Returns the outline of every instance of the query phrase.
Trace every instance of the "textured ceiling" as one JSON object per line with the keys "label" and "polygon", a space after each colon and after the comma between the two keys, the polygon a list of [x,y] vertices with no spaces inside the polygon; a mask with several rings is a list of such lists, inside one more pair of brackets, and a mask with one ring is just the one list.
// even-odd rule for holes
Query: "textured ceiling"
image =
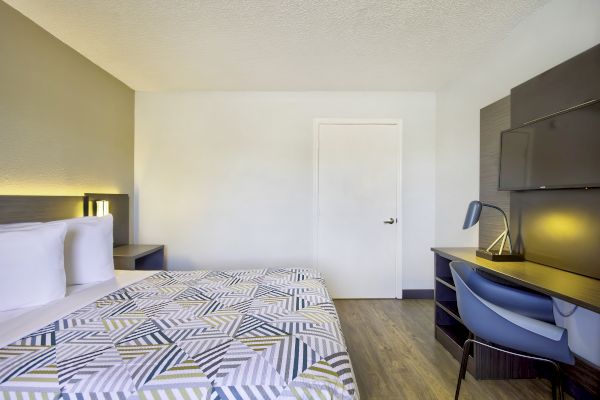
{"label": "textured ceiling", "polygon": [[210,0],[5,0],[12,6],[94,62],[136,90],[154,91],[165,90],[435,90],[466,66],[482,57],[486,48],[499,41],[524,17],[546,1],[540,0]]}

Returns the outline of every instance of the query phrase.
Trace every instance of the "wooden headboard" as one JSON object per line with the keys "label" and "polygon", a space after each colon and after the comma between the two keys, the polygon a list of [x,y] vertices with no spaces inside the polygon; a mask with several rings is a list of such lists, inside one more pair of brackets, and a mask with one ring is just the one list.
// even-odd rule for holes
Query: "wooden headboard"
{"label": "wooden headboard", "polygon": [[91,214],[88,210],[89,201],[97,199],[105,199],[110,201],[110,211],[113,216],[113,234],[115,246],[129,244],[129,199],[127,194],[87,194],[83,196],[34,196],[0,195],[0,224],[28,222],[45,222],[80,217]]}
{"label": "wooden headboard", "polygon": [[0,224],[28,222],[46,222],[55,220],[79,217],[83,216],[83,208],[84,196],[9,196],[4,195],[0,197]]}

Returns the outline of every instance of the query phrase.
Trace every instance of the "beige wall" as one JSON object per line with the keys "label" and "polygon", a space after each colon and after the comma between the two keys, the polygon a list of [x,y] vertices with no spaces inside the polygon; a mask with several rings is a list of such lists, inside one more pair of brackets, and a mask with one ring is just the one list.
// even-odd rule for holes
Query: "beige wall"
{"label": "beige wall", "polygon": [[0,194],[59,195],[79,195],[85,192],[127,193],[133,194],[134,91],[4,3],[0,0]]}

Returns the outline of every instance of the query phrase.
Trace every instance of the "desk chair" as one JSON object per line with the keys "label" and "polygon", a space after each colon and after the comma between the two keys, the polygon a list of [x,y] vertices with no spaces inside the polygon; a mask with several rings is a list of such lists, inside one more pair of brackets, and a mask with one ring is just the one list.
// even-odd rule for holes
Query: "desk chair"
{"label": "desk chair", "polygon": [[472,335],[464,342],[462,359],[455,396],[458,400],[461,383],[465,376],[471,343],[480,345],[521,357],[542,361],[554,366],[555,374],[552,384],[553,399],[564,398],[558,362],[574,365],[574,357],[568,346],[567,331],[554,325],[552,302],[549,297],[490,281],[479,274],[468,264],[454,261],[450,263],[451,271],[456,289],[457,300],[460,317],[471,333],[491,344],[485,343],[475,340]]}

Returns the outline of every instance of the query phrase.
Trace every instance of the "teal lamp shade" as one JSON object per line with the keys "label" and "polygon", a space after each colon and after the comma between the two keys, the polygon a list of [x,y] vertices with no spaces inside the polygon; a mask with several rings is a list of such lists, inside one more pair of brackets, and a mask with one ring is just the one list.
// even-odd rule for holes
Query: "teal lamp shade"
{"label": "teal lamp shade", "polygon": [[473,226],[478,223],[481,214],[482,208],[482,202],[475,200],[470,202],[468,208],[464,223],[463,225],[463,229],[467,229]]}

